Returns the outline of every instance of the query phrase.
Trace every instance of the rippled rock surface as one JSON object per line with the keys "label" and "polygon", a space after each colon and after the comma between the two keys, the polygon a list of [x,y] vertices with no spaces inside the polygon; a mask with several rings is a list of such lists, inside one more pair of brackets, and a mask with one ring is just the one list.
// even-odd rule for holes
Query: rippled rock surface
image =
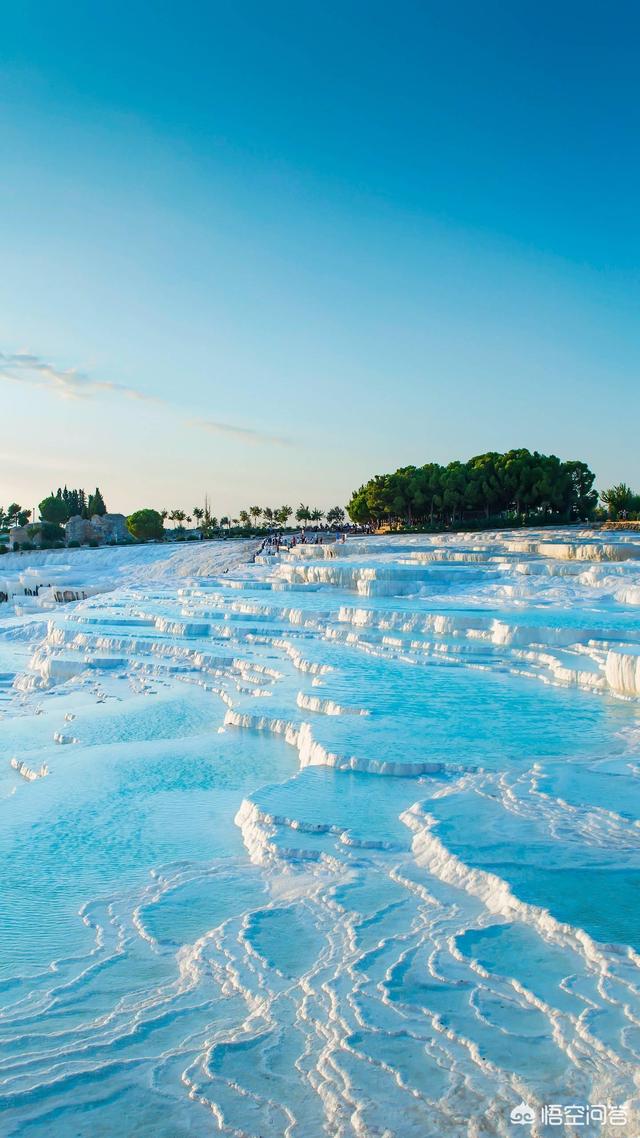
{"label": "rippled rock surface", "polygon": [[[628,1119],[624,1125],[583,1127],[575,1133],[637,1135],[640,1085],[640,549],[637,539],[565,529],[468,535],[364,538],[256,557],[253,543],[101,550],[4,559],[3,570],[45,587],[50,577],[93,595],[66,606],[43,601],[0,612],[0,848],[3,888],[0,903],[0,1118],[10,1138],[237,1136],[241,1138],[423,1138],[514,1134],[509,1112],[520,1104],[616,1104]],[[32,781],[19,777],[11,758],[49,775]]]}

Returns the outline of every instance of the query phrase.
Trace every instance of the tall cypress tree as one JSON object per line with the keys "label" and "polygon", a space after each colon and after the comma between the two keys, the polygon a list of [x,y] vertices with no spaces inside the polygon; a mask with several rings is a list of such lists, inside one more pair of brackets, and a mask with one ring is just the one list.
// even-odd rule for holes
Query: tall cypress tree
{"label": "tall cypress tree", "polygon": [[107,510],[104,500],[99,488],[96,486],[95,493],[89,496],[88,511],[89,516],[99,515],[102,516],[106,514]]}

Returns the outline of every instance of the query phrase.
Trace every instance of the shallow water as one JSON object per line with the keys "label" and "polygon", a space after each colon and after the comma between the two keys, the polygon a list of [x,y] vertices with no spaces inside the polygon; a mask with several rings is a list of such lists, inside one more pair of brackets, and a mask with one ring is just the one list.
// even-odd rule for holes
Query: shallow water
{"label": "shallow water", "polygon": [[[640,1027],[640,717],[640,551],[629,538],[565,531],[352,540],[245,563],[252,547],[236,545],[77,552],[72,578],[105,590],[78,604],[0,617],[0,850],[3,888],[0,906],[0,1106],[7,1135],[177,1138],[215,1133],[255,1137],[501,1135],[514,1134],[509,1112],[523,1099],[539,1112],[546,1103],[618,1105],[627,1123],[562,1128],[564,1133],[638,1134]],[[50,775],[29,783],[8,765],[14,755]],[[31,579],[55,563],[36,554]],[[6,558],[10,572],[24,571],[26,558]],[[537,1123],[532,1133],[557,1134],[559,1127]]]}

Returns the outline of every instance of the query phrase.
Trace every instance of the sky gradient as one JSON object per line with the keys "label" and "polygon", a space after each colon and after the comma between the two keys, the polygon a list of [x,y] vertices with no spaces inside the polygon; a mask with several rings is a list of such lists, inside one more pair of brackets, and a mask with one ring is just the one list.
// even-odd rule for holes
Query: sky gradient
{"label": "sky gradient", "polygon": [[640,490],[639,210],[640,192],[640,16],[631,3],[352,3],[248,3],[23,3],[2,10],[0,41],[0,226],[0,384],[3,428],[0,446],[0,501],[32,505],[60,483],[102,488],[110,508],[128,512],[140,506],[193,508],[208,493],[218,514],[253,504],[345,504],[351,490],[376,472],[522,445],[589,461],[601,487],[624,479]]}

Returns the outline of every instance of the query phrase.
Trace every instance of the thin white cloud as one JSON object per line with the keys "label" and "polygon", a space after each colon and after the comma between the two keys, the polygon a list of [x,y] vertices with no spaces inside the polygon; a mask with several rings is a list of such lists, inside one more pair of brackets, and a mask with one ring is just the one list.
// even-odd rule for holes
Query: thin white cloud
{"label": "thin white cloud", "polygon": [[214,420],[196,418],[185,421],[188,426],[201,428],[211,433],[230,435],[250,444],[267,443],[283,446],[291,446],[291,441],[285,437],[268,433],[256,429],[229,424]]}
{"label": "thin white cloud", "polygon": [[108,381],[94,379],[85,373],[74,368],[60,369],[38,356],[25,352],[9,354],[0,352],[0,378],[16,383],[48,388],[60,397],[74,399],[109,393],[133,399],[157,403],[162,401],[154,396],[129,386]]}
{"label": "thin white cloud", "polygon": [[[154,404],[165,407],[175,413],[175,406],[162,398],[127,385],[105,380],[98,380],[75,368],[61,369],[35,354],[24,351],[16,353],[0,353],[0,380],[47,389],[59,398],[75,400],[86,399],[107,394]],[[188,427],[201,429],[213,433],[227,435],[249,444],[267,443],[285,446],[290,445],[289,439],[256,429],[199,417],[183,420]]]}

